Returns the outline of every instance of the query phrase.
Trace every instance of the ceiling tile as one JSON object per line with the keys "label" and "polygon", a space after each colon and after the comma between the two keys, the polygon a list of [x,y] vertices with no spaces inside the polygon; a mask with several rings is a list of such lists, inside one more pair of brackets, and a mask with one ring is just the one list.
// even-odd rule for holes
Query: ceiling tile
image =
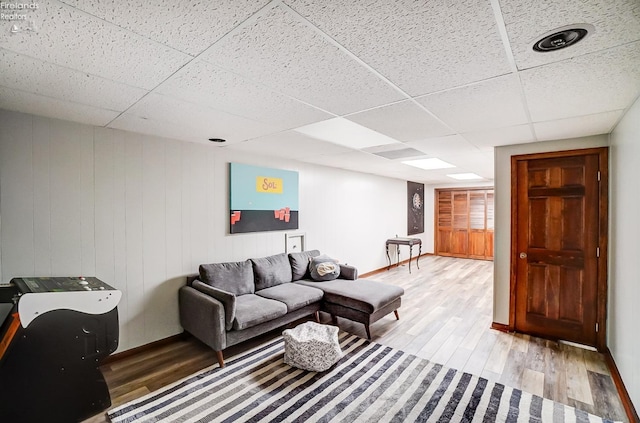
{"label": "ceiling tile", "polygon": [[442,158],[442,157],[453,154],[470,153],[477,153],[478,149],[472,144],[459,135],[452,135],[450,136],[440,137],[408,143],[409,145],[422,151],[432,157]]}
{"label": "ceiling tile", "polygon": [[521,89],[517,75],[507,75],[460,88],[445,91],[417,98],[417,101],[423,105],[429,110],[458,132],[466,132],[500,126],[508,126],[527,123],[527,117],[522,102]]}
{"label": "ceiling tile", "polygon": [[[2,63],[2,72],[0,72],[0,85],[24,91],[73,102],[116,111],[124,111],[149,91],[129,86],[92,75],[32,58],[6,50],[0,48],[0,63]],[[54,84],[50,83],[53,75],[58,82]]]}
{"label": "ceiling tile", "polygon": [[408,100],[393,104],[369,110],[348,116],[345,118],[403,142],[419,140],[435,136],[447,135],[453,133],[452,131],[428,113],[422,109],[412,101]]}
{"label": "ceiling tile", "polygon": [[[492,158],[493,154],[488,152],[479,152],[471,150],[463,150],[459,151],[451,151],[440,154],[445,160],[456,166],[460,168],[468,168],[476,165],[485,161],[479,159],[487,159]],[[455,172],[459,172],[459,170],[455,170]],[[451,171],[447,173],[455,173]]]}
{"label": "ceiling tile", "polygon": [[210,108],[221,110],[250,119],[267,123],[281,130],[294,128],[333,117],[329,114],[245,79],[238,75],[217,68],[209,63],[201,62],[192,62],[158,87],[155,92],[168,95]]}
{"label": "ceiling tile", "polygon": [[39,29],[37,32],[26,31],[10,36],[0,37],[0,47],[15,52],[94,75],[140,88],[151,89],[165,79],[190,60],[189,56],[96,18],[67,5],[56,2],[40,2],[37,9],[31,13]]}
{"label": "ceiling tile", "polygon": [[390,160],[404,159],[411,158],[415,158],[419,156],[425,156],[424,152],[411,148],[402,148],[404,149],[391,150],[387,151],[373,152],[371,153]]}
{"label": "ceiling tile", "polygon": [[368,173],[376,173],[376,171],[388,166],[393,162],[377,156],[360,151],[351,150],[347,152],[336,154],[325,154],[307,157],[302,160],[306,162],[335,167]]}
{"label": "ceiling tile", "polygon": [[49,117],[83,123],[98,126],[104,126],[116,117],[119,112],[97,108],[83,104],[53,98],[0,86],[0,108]]}
{"label": "ceiling tile", "polygon": [[61,0],[65,3],[126,29],[191,55],[197,55],[269,2],[269,0],[218,0],[210,2],[186,2],[171,0],[137,1],[122,2],[121,0]]}
{"label": "ceiling tile", "polygon": [[[527,0],[500,0],[500,4],[516,63],[519,69],[525,69],[570,58],[640,40],[640,8],[637,0],[547,0],[543,2],[534,2]],[[595,31],[579,42],[569,48],[552,52],[539,53],[532,50],[532,45],[542,35],[557,28],[577,23],[587,23],[595,26]]]}
{"label": "ceiling tile", "polygon": [[183,132],[186,139],[192,139],[193,130],[197,130],[197,134],[205,134],[204,143],[209,138],[213,137],[226,139],[230,143],[242,141],[266,134],[276,132],[273,128],[265,124],[220,111],[199,106],[167,96],[154,93],[151,93],[128,110],[127,114],[144,118],[157,122],[164,122],[184,128]]}
{"label": "ceiling tile", "polygon": [[439,137],[418,141],[410,142],[406,145],[408,145],[422,151],[430,156],[435,157],[442,158],[441,155],[446,154],[465,152],[473,152],[477,153],[478,149],[474,145],[470,143],[460,135],[453,135],[449,136]]}
{"label": "ceiling tile", "polygon": [[510,69],[494,16],[490,1],[459,2],[441,1],[388,0],[325,2],[314,0],[284,0],[294,9],[409,94],[415,96],[481,80],[507,73]]}
{"label": "ceiling tile", "polygon": [[346,147],[339,146],[329,142],[318,140],[293,131],[288,131],[265,136],[239,143],[232,144],[227,147],[231,150],[250,152],[256,154],[263,154],[269,156],[275,156],[293,159],[303,159],[309,157],[313,157],[322,155],[327,161],[327,156],[335,154],[342,154],[353,150]]}
{"label": "ceiling tile", "polygon": [[528,124],[495,128],[479,131],[475,131],[461,134],[463,137],[475,146],[480,147],[508,145],[524,143],[535,142],[536,140]]}
{"label": "ceiling tile", "polygon": [[389,162],[391,163],[382,169],[377,171],[387,176],[416,182],[429,183],[433,183],[444,179],[446,172],[442,170],[427,170],[421,169],[398,162]]}
{"label": "ceiling tile", "polygon": [[442,154],[441,157],[448,162],[456,166],[456,169],[445,169],[445,174],[456,173],[464,173],[468,172],[475,173],[487,179],[493,179],[494,171],[493,151],[482,152],[474,151],[461,151],[455,152],[451,152]]}
{"label": "ceiling tile", "polygon": [[321,108],[335,114],[342,115],[396,101],[402,98],[401,94],[371,73],[335,46],[331,44],[319,33],[278,7],[273,7],[256,19],[255,23],[242,29],[221,41],[205,52],[201,59],[265,85],[283,93]]}
{"label": "ceiling tile", "polygon": [[558,120],[535,123],[534,126],[537,136],[540,141],[563,139],[610,133],[613,127],[618,121],[625,110],[617,110],[591,115],[581,116]]}
{"label": "ceiling tile", "polygon": [[186,129],[183,125],[176,124],[161,120],[156,120],[134,115],[129,113],[124,113],[107,126],[110,128],[118,129],[170,139],[202,143],[208,143],[207,138],[210,136],[205,129],[199,128],[195,129],[191,128]]}
{"label": "ceiling tile", "polygon": [[409,169],[386,169],[378,174],[393,178],[422,183],[429,185],[434,185],[446,183],[450,183],[451,179],[442,174],[428,173],[426,172],[436,172],[434,171],[427,171],[416,169],[416,171]]}
{"label": "ceiling tile", "polygon": [[537,68],[527,70],[520,73],[531,116],[534,122],[545,121],[615,110],[624,109],[632,103],[640,91],[640,41],[617,48],[587,55]]}

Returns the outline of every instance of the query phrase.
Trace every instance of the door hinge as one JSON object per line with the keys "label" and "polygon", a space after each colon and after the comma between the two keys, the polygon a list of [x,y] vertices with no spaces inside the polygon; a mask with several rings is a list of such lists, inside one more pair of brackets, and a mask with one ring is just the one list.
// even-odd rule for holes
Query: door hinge
{"label": "door hinge", "polygon": [[595,326],[595,332],[598,333],[599,331],[599,323],[596,323]]}
{"label": "door hinge", "polygon": [[598,246],[596,249],[596,255],[598,259],[600,256],[600,249]]}
{"label": "door hinge", "polygon": [[601,172],[599,171],[597,171],[597,180],[600,181],[601,181]]}

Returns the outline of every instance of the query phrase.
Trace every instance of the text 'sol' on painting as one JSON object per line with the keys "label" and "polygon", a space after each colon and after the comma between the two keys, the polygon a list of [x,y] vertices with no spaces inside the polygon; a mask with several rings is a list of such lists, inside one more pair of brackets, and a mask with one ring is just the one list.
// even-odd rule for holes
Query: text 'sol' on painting
{"label": "text 'sol' on painting", "polygon": [[298,196],[298,172],[261,167],[235,163],[230,163],[230,234],[239,233],[298,229],[298,215],[299,211]]}

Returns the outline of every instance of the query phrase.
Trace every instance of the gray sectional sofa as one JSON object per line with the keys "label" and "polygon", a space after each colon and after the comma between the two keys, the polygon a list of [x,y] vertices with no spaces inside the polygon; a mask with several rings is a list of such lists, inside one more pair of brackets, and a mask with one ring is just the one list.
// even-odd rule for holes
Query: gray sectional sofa
{"label": "gray sectional sofa", "polygon": [[[318,311],[329,312],[334,317],[344,317],[364,324],[367,334],[370,339],[369,325],[393,311],[398,319],[397,311],[401,304],[402,288],[368,280],[358,280],[357,268],[336,263],[335,275],[318,276],[317,268],[313,268],[316,279],[328,278],[333,280],[322,281],[312,279],[309,269],[309,262],[325,262],[317,249],[299,253],[281,254],[238,262],[205,264],[200,266],[200,274],[187,277],[187,285],[179,290],[180,321],[184,329],[216,351],[220,367],[224,366],[223,349],[310,315],[319,320]],[[326,269],[321,266],[321,275]]]}

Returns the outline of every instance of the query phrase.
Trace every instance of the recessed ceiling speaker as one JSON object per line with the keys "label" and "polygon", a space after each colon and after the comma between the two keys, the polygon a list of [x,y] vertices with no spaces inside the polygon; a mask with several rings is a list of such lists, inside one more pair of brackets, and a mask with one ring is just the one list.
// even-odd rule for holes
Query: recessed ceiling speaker
{"label": "recessed ceiling speaker", "polygon": [[544,34],[534,43],[533,50],[539,52],[547,52],[554,51],[571,46],[584,39],[589,33],[593,33],[595,29],[591,24],[574,24],[555,29]]}

